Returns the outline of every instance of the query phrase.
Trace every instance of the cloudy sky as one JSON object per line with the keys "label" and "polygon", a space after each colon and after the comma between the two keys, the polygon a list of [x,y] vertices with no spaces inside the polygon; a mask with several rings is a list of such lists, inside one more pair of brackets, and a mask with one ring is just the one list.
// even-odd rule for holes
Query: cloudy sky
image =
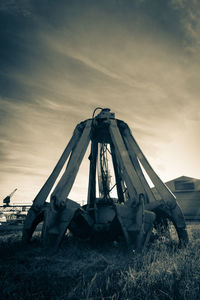
{"label": "cloudy sky", "polygon": [[[98,106],[111,108],[118,118],[124,120],[128,125],[150,163],[162,180],[166,181],[184,175],[200,179],[200,138],[199,134],[200,118],[200,5],[198,0],[69,0],[62,1],[47,0],[1,0],[0,5],[0,33],[1,37],[0,60],[0,194],[0,201],[16,187],[19,189],[12,199],[14,203],[31,203],[52,170],[69,140],[77,123],[91,117],[94,109]],[[87,159],[83,164],[72,195],[72,199],[79,200],[84,198],[87,190],[88,164]]]}

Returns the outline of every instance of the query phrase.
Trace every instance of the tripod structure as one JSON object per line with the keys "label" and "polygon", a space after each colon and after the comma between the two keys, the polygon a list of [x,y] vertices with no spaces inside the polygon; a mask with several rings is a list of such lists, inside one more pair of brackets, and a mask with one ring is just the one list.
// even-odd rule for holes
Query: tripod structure
{"label": "tripod structure", "polygon": [[[122,236],[127,244],[140,250],[147,245],[154,225],[162,220],[169,219],[173,222],[179,238],[180,243],[187,243],[188,239],[184,217],[175,197],[158,176],[152,168],[132,135],[128,125],[124,122],[115,118],[115,114],[105,107],[97,116],[78,124],[67,146],[57,164],[44,185],[35,198],[25,221],[23,231],[23,240],[28,243],[38,223],[44,221],[42,236],[45,245],[58,247],[62,240],[67,229],[78,236],[90,238],[100,237],[104,239],[116,240]],[[91,149],[89,158],[90,162],[87,204],[82,207],[68,197],[89,144]],[[46,200],[67,159],[66,169],[53,191],[50,198],[50,205]],[[153,183],[160,198],[156,198],[150,187],[142,170],[144,169]],[[115,180],[115,184],[111,188],[108,154],[111,158]],[[116,198],[110,197],[111,191],[116,186]],[[99,197],[97,197],[97,185],[99,189]]]}

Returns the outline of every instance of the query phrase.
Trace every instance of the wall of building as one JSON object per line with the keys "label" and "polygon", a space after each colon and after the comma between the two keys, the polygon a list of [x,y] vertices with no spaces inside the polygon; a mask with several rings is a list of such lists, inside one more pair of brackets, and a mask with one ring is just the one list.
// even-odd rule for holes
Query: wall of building
{"label": "wall of building", "polygon": [[182,176],[166,183],[170,190],[174,193],[186,219],[191,220],[199,219],[200,221],[200,180],[198,179]]}

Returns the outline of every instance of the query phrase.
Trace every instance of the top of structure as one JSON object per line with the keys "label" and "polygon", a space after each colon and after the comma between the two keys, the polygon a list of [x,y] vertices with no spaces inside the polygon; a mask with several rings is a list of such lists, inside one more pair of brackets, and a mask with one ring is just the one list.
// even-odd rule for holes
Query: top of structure
{"label": "top of structure", "polygon": [[110,109],[108,108],[102,108],[101,112],[96,116],[96,118],[101,119],[106,119],[115,118],[115,114],[110,112]]}

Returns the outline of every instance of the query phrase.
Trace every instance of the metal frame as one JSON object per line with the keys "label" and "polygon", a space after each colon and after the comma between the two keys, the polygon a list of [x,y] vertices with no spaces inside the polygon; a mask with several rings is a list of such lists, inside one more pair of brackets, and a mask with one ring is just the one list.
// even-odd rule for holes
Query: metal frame
{"label": "metal frame", "polygon": [[[127,245],[130,243],[130,234],[131,230],[126,223],[126,219],[123,215],[130,215],[126,218],[133,219],[132,227],[136,237],[136,247],[141,248],[142,244],[146,244],[150,234],[144,234],[144,216],[149,217],[151,224],[154,217],[145,212],[145,204],[148,209],[163,208],[163,202],[167,208],[166,210],[175,223],[176,227],[184,231],[186,226],[183,215],[176,201],[175,197],[154,171],[150,165],[133,137],[127,124],[114,118],[114,114],[108,109],[103,109],[98,116],[80,123],[76,128],[72,137],[61,157],[48,179],[35,198],[27,216],[24,226],[23,233],[23,241],[29,241],[39,221],[43,218],[44,220],[43,236],[47,244],[51,239],[55,247],[59,245],[75,213],[80,206],[73,201],[67,198],[73,185],[81,163],[87,149],[89,143],[91,140],[91,147],[88,194],[86,211],[95,223],[97,219],[96,188],[96,174],[98,151],[98,143],[109,142],[111,149],[111,153],[115,175],[117,191],[119,202],[116,206],[116,214],[121,224]],[[69,157],[66,169],[51,195],[50,208],[48,205],[44,208],[45,202],[68,157]],[[147,173],[161,197],[162,201],[157,201],[141,169],[140,162]],[[126,185],[127,189],[128,201],[125,196],[124,187]],[[145,201],[141,201],[140,195],[144,195]]]}

